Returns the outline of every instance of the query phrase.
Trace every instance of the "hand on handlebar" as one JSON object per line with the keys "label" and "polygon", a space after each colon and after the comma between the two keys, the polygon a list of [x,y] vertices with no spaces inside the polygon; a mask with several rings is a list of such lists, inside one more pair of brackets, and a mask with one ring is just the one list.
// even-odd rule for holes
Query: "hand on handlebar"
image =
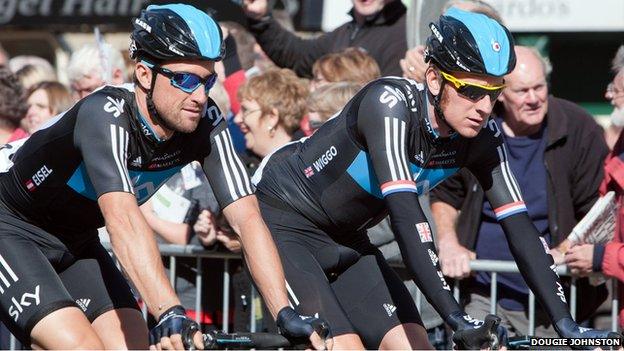
{"label": "hand on handlebar", "polygon": [[457,326],[453,336],[453,340],[455,344],[455,348],[459,350],[482,349],[490,349],[495,350],[505,346],[507,342],[507,331],[500,323],[501,319],[495,315],[490,314],[485,317],[485,321],[477,320],[462,312],[449,316],[450,324]]}
{"label": "hand on handlebar", "polygon": [[199,349],[203,349],[204,345],[202,335],[199,331],[199,327],[197,323],[186,316],[185,309],[181,306],[177,305],[170,308],[160,316],[158,324],[150,331],[149,336],[150,350],[169,350]]}
{"label": "hand on handlebar", "polygon": [[295,310],[290,307],[283,307],[278,314],[276,322],[281,334],[290,340],[296,341],[299,340],[309,341],[315,349],[320,350],[331,349],[332,343],[330,335],[329,325],[323,319],[312,317],[299,315]]}

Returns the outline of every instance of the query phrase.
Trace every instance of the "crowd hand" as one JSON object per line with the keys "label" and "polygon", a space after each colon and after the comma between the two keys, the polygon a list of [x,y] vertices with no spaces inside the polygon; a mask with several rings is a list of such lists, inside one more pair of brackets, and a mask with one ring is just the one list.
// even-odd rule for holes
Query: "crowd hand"
{"label": "crowd hand", "polygon": [[497,315],[490,314],[485,317],[485,322],[471,317],[463,312],[457,312],[449,317],[450,323],[458,326],[453,335],[453,341],[457,349],[468,349],[495,350],[499,349],[506,350],[508,334],[506,328],[500,325],[501,319]]}
{"label": "crowd hand", "polygon": [[[624,336],[620,333],[611,331],[580,327],[575,321],[570,318],[562,318],[553,325],[555,329],[562,338],[586,338],[590,339],[607,338],[619,338],[624,343]],[[584,347],[581,346],[572,348],[579,349],[595,349],[595,347],[589,346]]]}
{"label": "crowd hand", "polygon": [[268,14],[268,0],[244,0],[242,8],[245,14],[249,17],[255,19],[260,19]]}
{"label": "crowd hand", "polygon": [[554,263],[554,264],[559,265],[563,264],[565,261],[565,254],[558,248],[554,248],[549,250],[549,254],[553,257]]}
{"label": "crowd hand", "polygon": [[219,229],[217,232],[216,239],[220,242],[230,251],[234,253],[240,253],[242,246],[240,241],[235,235],[223,230]]}
{"label": "crowd hand", "polygon": [[425,46],[420,45],[408,50],[407,50],[404,58],[400,60],[400,65],[402,69],[404,77],[412,79],[424,84],[425,72],[428,66],[424,60],[424,54]]}
{"label": "crowd hand", "polygon": [[196,222],[193,226],[193,229],[198,238],[204,246],[210,246],[214,244],[217,239],[217,228],[214,219],[214,215],[210,211],[206,210],[202,210],[197,218]]}
{"label": "crowd hand", "polygon": [[586,276],[590,274],[593,270],[593,260],[594,244],[580,244],[572,247],[567,251],[564,257],[565,262],[570,269],[572,274],[580,276]]}
{"label": "crowd hand", "polygon": [[439,257],[443,275],[448,277],[457,279],[461,279],[469,276],[471,271],[469,263],[472,260],[476,259],[476,253],[469,250],[461,245],[456,241],[445,241],[439,241]]}
{"label": "crowd hand", "polygon": [[276,323],[281,334],[294,343],[298,343],[298,340],[302,340],[309,341],[314,349],[319,350],[331,350],[333,345],[330,335],[329,325],[323,319],[312,317],[299,315],[295,310],[288,306],[281,309],[277,316]]}
{"label": "crowd hand", "polygon": [[169,350],[202,349],[204,348],[202,335],[196,322],[186,316],[184,307],[177,305],[168,309],[160,316],[158,324],[150,331],[149,336],[150,350]]}

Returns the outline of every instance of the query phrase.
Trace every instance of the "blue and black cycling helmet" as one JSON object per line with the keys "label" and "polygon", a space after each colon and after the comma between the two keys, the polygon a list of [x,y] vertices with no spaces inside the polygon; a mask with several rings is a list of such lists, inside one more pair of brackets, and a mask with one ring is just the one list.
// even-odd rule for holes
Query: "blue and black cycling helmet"
{"label": "blue and black cycling helmet", "polygon": [[223,36],[219,25],[207,14],[190,5],[182,4],[169,4],[165,5],[151,5],[141,12],[140,17],[132,19],[134,29],[131,35],[132,42],[130,48],[130,55],[132,59],[145,56],[163,61],[175,59],[195,59],[215,61],[221,60],[225,54],[225,46],[223,42]]}
{"label": "blue and black cycling helmet", "polygon": [[438,23],[431,23],[430,28],[433,34],[427,39],[425,57],[426,62],[433,61],[440,69],[450,72],[466,72],[500,77],[509,73],[514,69],[516,62],[513,39],[509,31],[502,25],[493,19],[485,15],[465,11],[452,7],[439,19]]}

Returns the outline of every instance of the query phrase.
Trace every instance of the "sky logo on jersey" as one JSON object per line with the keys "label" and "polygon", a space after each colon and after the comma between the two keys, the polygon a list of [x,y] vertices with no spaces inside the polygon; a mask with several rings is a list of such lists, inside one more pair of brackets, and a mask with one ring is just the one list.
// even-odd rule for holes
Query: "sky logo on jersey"
{"label": "sky logo on jersey", "polygon": [[329,164],[337,154],[337,150],[335,146],[331,146],[322,156],[313,163],[314,169],[315,167],[316,172],[320,172],[323,168]]}
{"label": "sky logo on jersey", "polygon": [[104,111],[107,112],[112,113],[114,117],[118,117],[124,112],[124,108],[125,100],[123,99],[115,99],[110,96],[106,96],[108,101],[104,106]]}
{"label": "sky logo on jersey", "polygon": [[424,222],[420,223],[414,224],[419,234],[421,242],[423,243],[428,242],[432,242],[432,236],[429,224],[426,222]]}
{"label": "sky logo on jersey", "polygon": [[31,306],[33,302],[36,306],[40,304],[40,284],[35,287],[34,293],[27,292],[22,295],[20,300],[18,300],[14,297],[11,298],[13,305],[8,308],[9,315],[13,317],[15,322],[17,322],[20,315],[24,312],[24,308]]}
{"label": "sky logo on jersey", "polygon": [[308,178],[312,177],[314,175],[314,171],[310,165],[309,167],[305,168],[304,171],[305,176]]}
{"label": "sky logo on jersey", "polygon": [[29,179],[24,183],[27,189],[31,192],[35,191],[37,187],[43,183],[53,171],[53,170],[48,168],[45,164]]}
{"label": "sky logo on jersey", "polygon": [[495,209],[494,210],[497,220],[500,221],[503,219],[518,213],[527,211],[524,201],[518,201],[516,202],[510,203]]}

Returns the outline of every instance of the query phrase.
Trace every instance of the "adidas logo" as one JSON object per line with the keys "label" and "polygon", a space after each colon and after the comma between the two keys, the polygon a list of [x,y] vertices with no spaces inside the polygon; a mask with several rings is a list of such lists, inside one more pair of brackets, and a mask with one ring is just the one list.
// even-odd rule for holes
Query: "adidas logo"
{"label": "adidas logo", "polygon": [[392,305],[393,304],[384,303],[383,306],[387,313],[389,317],[396,311],[396,306]]}
{"label": "adidas logo", "polygon": [[80,307],[83,311],[83,312],[87,312],[86,311],[89,305],[91,300],[90,299],[82,298],[84,299],[80,299],[76,300],[76,302]]}

